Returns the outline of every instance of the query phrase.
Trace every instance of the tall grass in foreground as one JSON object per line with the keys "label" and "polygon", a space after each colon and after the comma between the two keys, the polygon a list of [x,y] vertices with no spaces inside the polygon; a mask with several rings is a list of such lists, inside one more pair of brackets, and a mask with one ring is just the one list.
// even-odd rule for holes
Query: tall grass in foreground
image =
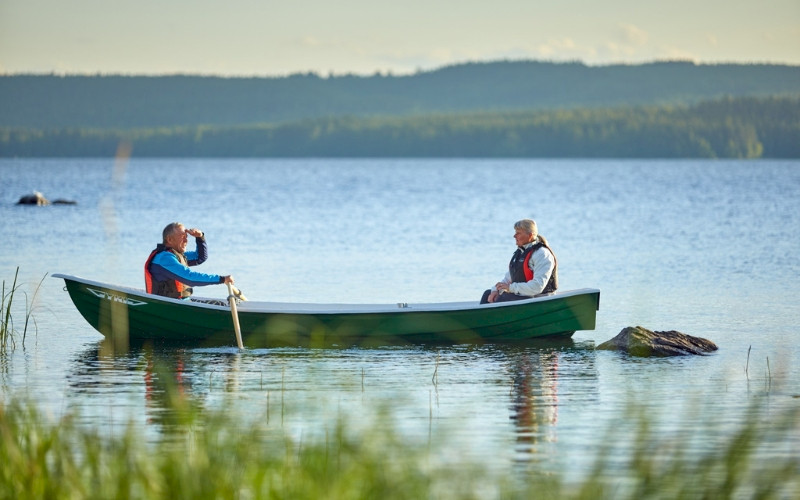
{"label": "tall grass in foreground", "polygon": [[[15,273],[13,282],[10,287],[6,290],[6,281],[2,280],[2,286],[0,290],[0,352],[5,352],[7,348],[16,346],[15,334],[19,333],[14,327],[12,312],[12,307],[14,304],[15,295],[19,293],[21,286],[17,284],[19,272],[19,267],[17,267]],[[34,291],[29,302],[27,292],[20,292],[25,296],[24,322],[21,334],[23,339],[21,339],[23,346],[25,341],[29,325],[32,319],[35,327],[35,320],[32,315],[34,302],[40,288],[46,276],[46,273]]]}
{"label": "tall grass in foreground", "polygon": [[630,450],[621,458],[614,453],[616,436],[599,439],[609,441],[598,449],[593,472],[578,484],[568,484],[560,474],[509,472],[491,474],[477,464],[436,462],[428,445],[409,444],[388,425],[354,435],[341,424],[321,438],[297,443],[281,430],[272,432],[258,424],[244,426],[222,412],[182,407],[174,426],[152,442],[146,442],[134,425],[105,434],[78,425],[73,415],[64,417],[54,424],[47,421],[33,406],[13,399],[0,408],[0,498],[17,499],[40,498],[244,499],[257,498],[313,499],[388,498],[574,498],[578,499],[707,498],[800,498],[800,463],[796,452],[770,454],[768,461],[759,456],[773,443],[797,442],[798,412],[769,417],[770,426],[764,426],[765,412],[756,408],[732,435],[725,446],[699,453],[687,443],[656,435],[641,414],[625,424]]}

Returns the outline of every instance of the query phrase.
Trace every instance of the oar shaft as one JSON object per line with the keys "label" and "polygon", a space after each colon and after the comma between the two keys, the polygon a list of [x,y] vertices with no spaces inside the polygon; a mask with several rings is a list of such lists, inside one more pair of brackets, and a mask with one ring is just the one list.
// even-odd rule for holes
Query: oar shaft
{"label": "oar shaft", "polygon": [[236,303],[236,298],[233,291],[233,287],[231,283],[227,283],[229,295],[228,297],[232,315],[235,332],[237,343],[239,349],[244,349],[242,340],[237,308]]}

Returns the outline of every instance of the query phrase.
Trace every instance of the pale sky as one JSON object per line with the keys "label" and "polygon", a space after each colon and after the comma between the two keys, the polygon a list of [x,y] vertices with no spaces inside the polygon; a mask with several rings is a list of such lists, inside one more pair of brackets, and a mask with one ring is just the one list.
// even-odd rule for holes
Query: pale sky
{"label": "pale sky", "polygon": [[291,0],[0,0],[0,73],[117,74],[198,74],[275,76],[312,71],[322,75],[387,73],[404,74],[462,62],[519,59],[584,62],[592,65],[674,59],[699,62],[782,63],[800,65],[800,0],[445,0]]}

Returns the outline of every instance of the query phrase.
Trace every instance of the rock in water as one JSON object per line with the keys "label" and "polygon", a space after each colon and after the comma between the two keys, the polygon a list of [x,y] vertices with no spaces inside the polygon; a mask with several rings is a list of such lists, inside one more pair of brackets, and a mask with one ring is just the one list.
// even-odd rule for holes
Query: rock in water
{"label": "rock in water", "polygon": [[616,337],[597,346],[597,350],[616,350],[625,351],[632,355],[645,357],[654,356],[663,357],[695,354],[700,355],[718,350],[717,346],[709,340],[684,334],[676,331],[651,331],[640,326],[624,328]]}
{"label": "rock in water", "polygon": [[19,200],[17,204],[20,205],[36,205],[41,206],[50,204],[49,200],[46,199],[43,194],[37,191],[32,192],[34,193],[28,195],[22,196]]}

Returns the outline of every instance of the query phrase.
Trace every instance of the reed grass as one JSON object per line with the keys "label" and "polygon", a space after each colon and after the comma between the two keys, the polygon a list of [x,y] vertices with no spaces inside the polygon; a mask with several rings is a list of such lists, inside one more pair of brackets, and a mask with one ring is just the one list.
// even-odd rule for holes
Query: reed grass
{"label": "reed grass", "polygon": [[[67,415],[52,423],[31,405],[14,398],[0,406],[0,499],[80,498],[171,499],[321,499],[378,499],[568,498],[583,499],[740,498],[775,499],[800,497],[800,463],[796,452],[769,453],[769,447],[792,439],[797,442],[798,413],[794,411],[775,416],[756,408],[724,445],[698,454],[689,441],[658,435],[644,412],[630,416],[623,428],[602,438],[591,473],[576,484],[567,483],[563,474],[536,472],[489,472],[478,463],[441,463],[432,457],[430,446],[414,444],[403,439],[387,421],[372,430],[350,433],[343,419],[322,438],[299,442],[280,429],[271,429],[261,423],[243,424],[221,411],[198,408],[176,396],[170,400],[181,417],[155,440],[141,439],[141,429],[132,424],[109,434],[80,425],[75,415]],[[618,450],[620,434],[627,434],[628,452]],[[765,416],[772,425],[763,425]]]}
{"label": "reed grass", "polygon": [[[13,349],[16,345],[16,336],[20,334],[22,346],[24,344],[31,321],[36,329],[36,323],[32,313],[36,297],[47,275],[45,275],[36,287],[30,299],[26,291],[21,291],[22,285],[18,285],[19,269],[17,266],[12,284],[7,289],[5,280],[2,281],[2,286],[0,289],[0,352],[4,352],[8,349]],[[23,294],[25,299],[24,310],[24,321],[21,333],[14,328],[14,321],[12,313],[15,302],[14,299],[19,293]]]}
{"label": "reed grass", "polygon": [[12,325],[11,308],[13,301],[13,292],[16,288],[16,284],[19,270],[17,267],[12,286],[10,291],[6,294],[6,281],[2,280],[2,288],[0,291],[0,347],[5,347],[7,343],[7,340],[12,331]]}

